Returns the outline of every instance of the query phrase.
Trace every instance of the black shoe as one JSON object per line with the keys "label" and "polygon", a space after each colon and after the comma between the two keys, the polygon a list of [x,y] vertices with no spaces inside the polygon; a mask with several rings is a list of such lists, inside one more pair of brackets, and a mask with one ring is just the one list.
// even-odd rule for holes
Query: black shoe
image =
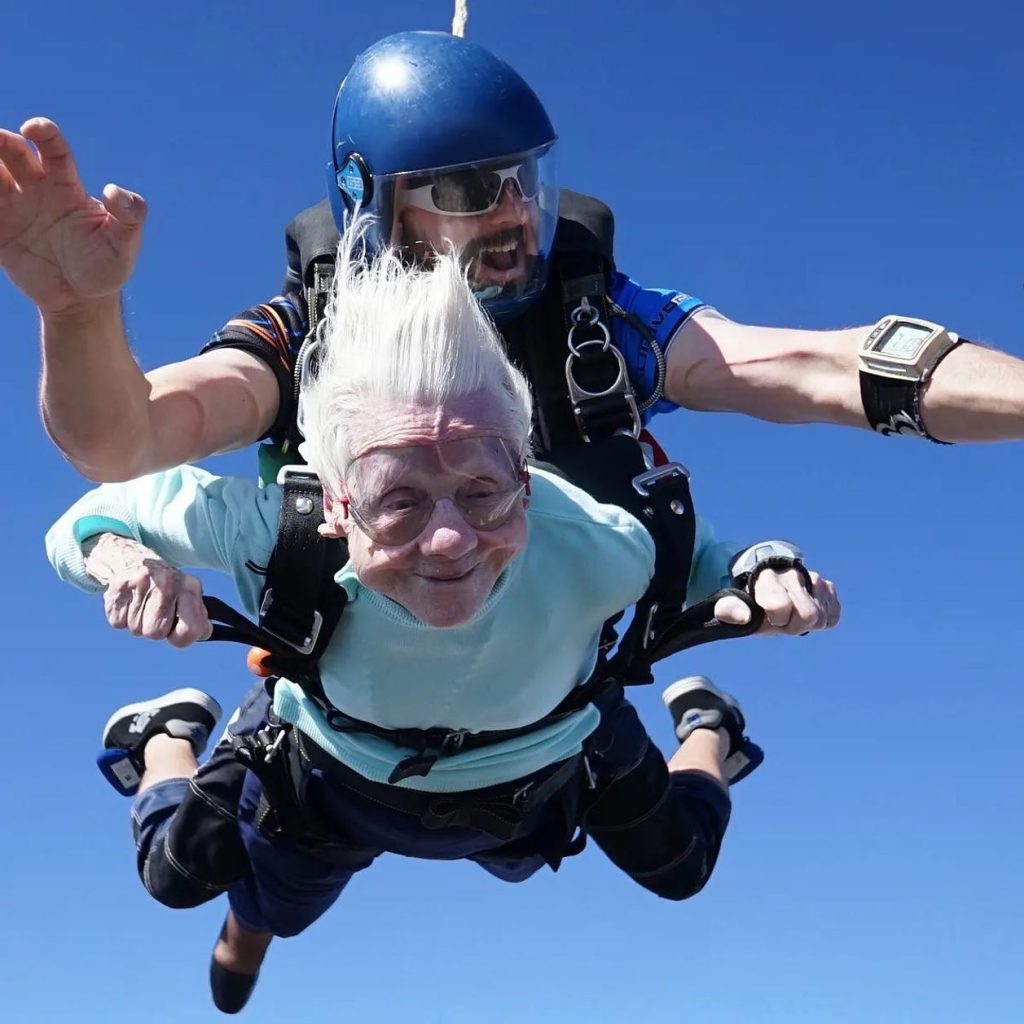
{"label": "black shoe", "polygon": [[246,1004],[258,980],[259,971],[252,975],[232,971],[222,966],[211,957],[210,966],[210,986],[212,998],[215,1005],[221,1012],[228,1014],[238,1013]]}
{"label": "black shoe", "polygon": [[[219,964],[211,954],[209,974],[210,988],[214,1004],[222,1012],[228,1014],[238,1013],[248,1002],[259,976],[259,969],[253,974],[249,974],[233,971]],[[226,918],[219,933],[219,940],[225,940],[228,923]]]}
{"label": "black shoe", "polygon": [[724,774],[731,785],[740,781],[757,768],[764,760],[763,750],[744,735],[745,721],[739,702],[734,697],[714,687],[705,676],[690,676],[670,684],[663,693],[662,698],[672,717],[677,737],[682,744],[696,729],[725,729],[730,738],[729,752],[723,765]]}
{"label": "black shoe", "polygon": [[193,688],[182,688],[151,700],[126,705],[115,711],[105,726],[102,736],[103,751],[96,760],[103,776],[123,795],[133,795],[137,790],[145,767],[142,752],[149,739],[160,733],[189,741],[197,757],[201,754],[221,714],[221,706],[210,696]]}

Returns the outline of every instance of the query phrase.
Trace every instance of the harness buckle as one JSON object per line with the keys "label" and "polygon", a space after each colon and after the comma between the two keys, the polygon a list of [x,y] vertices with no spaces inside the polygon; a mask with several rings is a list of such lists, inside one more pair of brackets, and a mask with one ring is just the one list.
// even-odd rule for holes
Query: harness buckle
{"label": "harness buckle", "polygon": [[[589,344],[600,344],[603,351],[607,351],[611,346],[611,337],[609,329],[600,319],[600,311],[589,303],[585,296],[581,304],[570,314],[571,325],[567,338],[567,343],[571,353],[577,358],[581,357],[580,349]],[[585,329],[597,328],[602,336],[598,339],[591,339],[576,343],[574,337],[576,330]]]}
{"label": "harness buckle", "polygon": [[271,764],[280,752],[280,749],[288,730],[285,726],[279,726],[278,731],[276,736],[266,749],[263,759],[265,764]]}
{"label": "harness buckle", "polygon": [[530,781],[515,790],[511,798],[511,804],[513,808],[521,812],[528,811],[528,799],[530,792],[534,786],[534,782]]}
{"label": "harness buckle", "polygon": [[656,637],[656,631],[654,628],[654,621],[660,607],[659,602],[655,601],[652,604],[648,612],[641,639],[641,646],[643,650],[647,650]]}
{"label": "harness buckle", "polygon": [[394,785],[408,778],[416,776],[426,776],[438,758],[438,754],[424,753],[413,755],[402,760],[394,767],[387,780],[389,784]]}
{"label": "harness buckle", "polygon": [[308,478],[310,482],[314,481],[319,484],[319,479],[318,475],[310,466],[300,463],[298,464],[289,464],[281,467],[277,475],[276,482],[280,487],[285,487],[289,478]]}
{"label": "harness buckle", "polygon": [[389,775],[388,781],[391,785],[414,776],[426,776],[439,759],[459,752],[471,731],[465,728],[448,731],[435,748],[423,750],[400,761]]}
{"label": "harness buckle", "polygon": [[[582,406],[585,402],[620,394],[626,405],[630,420],[630,433],[637,438],[642,430],[642,421],[629,380],[625,359],[616,347],[610,344],[606,338],[585,340],[575,345],[570,339],[570,354],[566,362],[565,371],[568,393],[579,432],[587,443],[590,439]],[[593,391],[584,387],[577,381],[574,371],[575,362],[582,357],[582,350],[596,346],[600,348],[615,360],[616,378],[605,390]],[[601,323],[601,329],[608,331]]]}
{"label": "harness buckle", "polygon": [[642,497],[646,498],[650,496],[650,486],[663,479],[681,476],[689,480],[690,476],[689,470],[679,462],[669,462],[664,465],[655,467],[640,474],[633,478],[632,486]]}
{"label": "harness buckle", "polygon": [[439,747],[439,756],[449,756],[457,753],[461,750],[466,737],[471,731],[467,729],[457,729],[449,732],[443,738]]}
{"label": "harness buckle", "polygon": [[273,588],[268,588],[265,593],[259,609],[260,624],[266,633],[283,642],[301,654],[306,655],[311,654],[315,647],[323,624],[323,615],[319,610],[313,609],[313,619],[309,635],[300,642],[295,642],[284,636],[266,624],[265,616],[274,604]]}

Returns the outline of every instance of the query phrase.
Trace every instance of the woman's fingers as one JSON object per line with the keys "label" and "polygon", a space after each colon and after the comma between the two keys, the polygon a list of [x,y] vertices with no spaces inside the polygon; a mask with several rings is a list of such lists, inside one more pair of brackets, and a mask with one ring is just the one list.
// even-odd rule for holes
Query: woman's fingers
{"label": "woman's fingers", "polygon": [[186,583],[179,594],[177,605],[177,618],[168,636],[168,641],[175,647],[186,647],[197,641],[208,639],[212,632],[212,626],[202,599],[202,590],[200,582],[195,577],[185,576]]}
{"label": "woman's fingers", "polygon": [[104,596],[105,613],[111,626],[127,630],[135,636],[156,640],[168,639],[174,646],[183,647],[209,636],[213,630],[202,600],[202,586],[198,579],[163,563],[147,560],[124,577],[112,579]]}
{"label": "woman's fingers", "polygon": [[793,568],[780,573],[773,570],[766,570],[759,575],[755,583],[755,600],[765,613],[765,625],[761,631],[790,635],[800,635],[835,625],[838,620],[839,610],[834,585],[823,579],[815,572],[810,572],[813,592],[808,591],[802,574]]}

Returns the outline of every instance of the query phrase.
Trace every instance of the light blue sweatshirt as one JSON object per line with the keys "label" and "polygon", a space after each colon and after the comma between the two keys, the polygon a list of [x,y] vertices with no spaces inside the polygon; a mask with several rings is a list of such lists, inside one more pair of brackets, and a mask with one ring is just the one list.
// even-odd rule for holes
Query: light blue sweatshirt
{"label": "light blue sweatshirt", "polygon": [[[533,469],[527,546],[503,572],[480,612],[468,622],[448,629],[425,626],[395,602],[361,585],[350,563],[335,576],[350,600],[320,663],[324,691],[333,705],[349,715],[388,728],[450,727],[475,731],[515,728],[538,721],[590,675],[595,663],[601,626],[609,616],[633,603],[644,593],[654,569],[654,547],[647,529],[620,507],[598,504],[585,492],[542,470]],[[86,573],[80,544],[103,531],[133,537],[176,565],[231,572],[246,610],[255,615],[264,578],[248,566],[266,566],[276,539],[282,489],[274,485],[261,489],[245,478],[216,477],[195,467],[183,467],[128,483],[103,485],[84,496],[48,531],[47,554],[61,578],[87,591],[103,589]],[[576,753],[598,723],[598,713],[592,705],[528,735],[443,757],[426,776],[407,779],[399,785],[432,792],[452,792],[495,785],[522,777]],[[275,710],[323,749],[368,779],[383,783],[399,761],[413,752],[373,735],[332,731],[320,710],[297,685],[281,679],[275,690]],[[714,541],[710,529],[699,520],[689,595],[697,601],[727,583],[727,563],[739,547]]]}

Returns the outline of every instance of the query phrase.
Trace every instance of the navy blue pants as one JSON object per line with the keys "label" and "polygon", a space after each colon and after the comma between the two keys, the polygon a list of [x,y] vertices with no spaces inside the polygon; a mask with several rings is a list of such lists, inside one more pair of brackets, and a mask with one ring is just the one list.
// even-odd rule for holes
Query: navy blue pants
{"label": "navy blue pants", "polygon": [[[256,820],[262,789],[258,779],[235,761],[229,739],[224,739],[192,778],[159,783],[137,797],[131,809],[140,876],[150,894],[172,908],[196,906],[226,891],[237,919],[250,929],[288,937],[304,930],[334,903],[352,876],[386,852],[437,860],[470,859],[503,881],[518,882],[530,877],[549,860],[554,804],[532,811],[521,836],[510,844],[471,828],[428,829],[414,816],[384,807],[334,784],[314,770],[306,797],[339,840],[327,857],[280,836],[270,838],[259,831]],[[699,772],[669,772],[628,701],[617,692],[603,700],[601,724],[588,742],[588,758],[597,786],[585,795],[588,833],[609,858],[645,888],[668,899],[684,899],[700,890],[712,872],[730,814],[729,796],[715,781]],[[263,724],[268,702],[260,684],[249,694],[229,728],[234,735],[243,735]]]}

